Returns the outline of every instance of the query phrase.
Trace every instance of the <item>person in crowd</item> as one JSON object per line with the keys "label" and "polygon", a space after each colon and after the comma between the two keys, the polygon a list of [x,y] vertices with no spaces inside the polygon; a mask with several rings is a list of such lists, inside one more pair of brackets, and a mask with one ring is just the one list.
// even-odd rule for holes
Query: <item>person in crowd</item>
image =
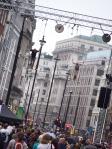
{"label": "person in crowd", "polygon": [[36,144],[38,138],[39,137],[37,137],[35,132],[31,133],[31,134],[29,138],[28,146],[30,149],[34,148],[33,147],[35,143],[35,146],[37,146],[37,142]]}
{"label": "person in crowd", "polygon": [[58,149],[58,139],[56,138],[54,139],[53,139],[51,143],[53,144],[55,149]]}
{"label": "person in crowd", "polygon": [[24,140],[29,147],[30,145],[30,141],[31,131],[28,129],[26,129],[24,135]]}
{"label": "person in crowd", "polygon": [[60,138],[59,141],[58,145],[58,149],[66,149],[67,145],[66,139],[64,138]]}
{"label": "person in crowd", "polygon": [[15,149],[28,149],[28,147],[24,140],[24,133],[23,132],[19,132],[18,134],[17,132],[17,138],[15,142]]}
{"label": "person in crowd", "polygon": [[41,137],[39,137],[40,141],[39,146],[38,144],[38,149],[54,149],[54,145],[50,142],[52,142],[52,140],[51,136],[45,133],[46,134],[41,135]]}
{"label": "person in crowd", "polygon": [[8,144],[9,138],[10,133],[7,131],[8,124],[2,124],[2,128],[0,130],[0,147],[1,145],[2,149],[6,149]]}
{"label": "person in crowd", "polygon": [[74,149],[80,149],[80,145],[81,144],[77,143],[76,142],[75,147]]}
{"label": "person in crowd", "polygon": [[9,142],[7,149],[14,149],[15,148],[15,144],[17,137],[17,136],[18,135],[14,134],[13,133],[12,138]]}
{"label": "person in crowd", "polygon": [[35,135],[34,139],[33,148],[31,149],[38,149],[39,141],[37,136]]}
{"label": "person in crowd", "polygon": [[83,148],[86,149],[96,149],[98,148],[94,145],[93,145],[91,140],[89,138],[87,141],[87,145]]}

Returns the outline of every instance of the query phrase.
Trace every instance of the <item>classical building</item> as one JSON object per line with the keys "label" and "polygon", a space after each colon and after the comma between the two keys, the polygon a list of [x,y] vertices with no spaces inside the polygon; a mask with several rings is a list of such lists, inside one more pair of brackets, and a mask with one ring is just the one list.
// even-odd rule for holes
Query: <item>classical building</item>
{"label": "classical building", "polygon": [[[53,56],[51,56],[45,53],[44,52],[41,56],[40,60],[39,65],[37,76],[33,92],[33,95],[30,108],[30,114],[33,118],[34,112],[35,114],[35,120],[36,122],[39,118],[39,121],[43,122],[44,114],[45,116],[45,111],[48,99],[48,97],[50,89],[51,87],[51,93],[50,97],[49,104],[45,121],[45,123],[53,122],[53,118],[54,120],[57,116],[59,110],[60,104],[63,94],[64,86],[66,78],[66,74],[67,70],[66,68],[60,68],[58,65],[58,61],[53,81],[52,89],[51,86],[51,82],[53,74],[56,61],[53,58]],[[32,83],[35,71],[34,69],[28,69],[27,74],[26,73],[27,78],[25,90],[23,101],[25,101],[26,108],[25,108],[27,111],[27,105],[28,105],[31,92]],[[35,110],[35,108],[37,102],[37,106]],[[34,67],[35,69],[35,66]]]}
{"label": "classical building", "polygon": [[[74,72],[75,74],[74,68],[75,70],[75,66],[78,62],[79,66],[79,70],[78,75],[75,80],[69,79],[67,84],[65,96],[62,109],[61,115],[61,119],[64,121],[65,117],[64,113],[66,113],[67,107],[69,100],[70,95],[70,91],[72,91],[71,99],[68,113],[67,118],[67,123],[71,123],[76,126],[75,127],[79,129],[80,128],[85,129],[89,127],[94,106],[95,106],[96,100],[98,93],[99,84],[101,80],[100,80],[103,76],[105,68],[105,64],[103,64],[103,61],[107,61],[104,63],[107,63],[108,59],[104,59],[108,56],[109,56],[107,50],[112,48],[108,45],[103,42],[100,36],[96,36],[96,35],[90,37],[84,36],[80,35],[82,36],[77,36],[73,38],[57,42],[56,47],[53,53],[59,57],[61,58],[60,63],[59,61],[60,66],[65,66],[72,71],[72,76]],[[76,110],[77,108],[77,104],[79,104],[78,106],[78,110]],[[103,53],[102,55],[102,51],[106,51]]]}
{"label": "classical building", "polygon": [[57,56],[61,59],[60,61],[60,65],[63,66],[63,65],[66,66],[72,66],[74,61],[75,62],[76,62],[85,58],[88,52],[96,51],[100,51],[110,49],[109,45],[108,45],[103,42],[101,37],[96,35],[90,36],[90,37],[82,35],[78,35],[80,36],[75,36],[75,37],[63,40],[57,42],[56,45],[54,52],[53,50],[53,54],[54,56],[59,55]]}

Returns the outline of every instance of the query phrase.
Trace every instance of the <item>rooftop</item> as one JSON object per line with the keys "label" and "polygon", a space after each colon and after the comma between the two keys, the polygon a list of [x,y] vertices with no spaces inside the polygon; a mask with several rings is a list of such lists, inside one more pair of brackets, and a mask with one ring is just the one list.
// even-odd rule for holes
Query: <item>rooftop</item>
{"label": "rooftop", "polygon": [[75,36],[75,38],[79,38],[85,40],[87,40],[95,42],[102,44],[106,44],[107,43],[103,42],[102,37],[98,35],[88,36],[82,35],[78,35],[80,36]]}

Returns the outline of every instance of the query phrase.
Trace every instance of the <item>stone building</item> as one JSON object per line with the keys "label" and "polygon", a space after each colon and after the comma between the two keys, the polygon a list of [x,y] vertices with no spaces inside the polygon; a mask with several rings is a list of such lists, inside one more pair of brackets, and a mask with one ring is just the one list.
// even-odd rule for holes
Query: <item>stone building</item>
{"label": "stone building", "polygon": [[[70,79],[68,82],[64,99],[62,111],[64,114],[66,110],[70,92],[71,91],[73,92],[71,96],[71,102],[67,118],[67,122],[73,124],[74,122],[75,113],[77,105],[77,101],[78,101],[80,97],[80,101],[79,105],[80,107],[77,112],[77,116],[75,121],[75,125],[78,129],[80,128],[85,129],[90,126],[90,123],[93,109],[95,105],[96,99],[98,92],[98,86],[100,85],[94,85],[99,83],[100,81],[101,76],[98,76],[101,71],[101,73],[105,70],[102,70],[106,67],[104,66],[101,67],[102,63],[101,65],[103,58],[105,61],[106,54],[106,50],[111,49],[111,46],[108,45],[103,42],[100,36],[94,35],[90,37],[80,35],[73,38],[68,39],[57,42],[56,47],[53,53],[54,55],[58,55],[61,59],[59,63],[60,66],[65,66],[69,68],[67,69],[71,69],[71,72],[74,72],[75,66],[78,62],[80,70],[79,71],[77,79],[75,81]],[[105,51],[105,55],[104,53],[103,56],[101,51]],[[62,113],[62,120],[64,120],[64,116]],[[100,56],[98,58],[97,54],[98,55]],[[93,61],[90,60],[93,59]]]}
{"label": "stone building", "polygon": [[[4,102],[6,101],[7,95],[9,88],[10,81],[14,64],[15,57],[17,48],[18,47],[18,43],[20,39],[20,35],[22,28],[23,22],[24,24],[24,26],[22,40],[20,52],[18,58],[17,64],[16,66],[16,70],[13,81],[11,96],[10,95],[11,99],[19,99],[18,102],[23,94],[20,95],[21,91],[21,86],[20,88],[22,76],[21,78],[22,70],[22,68],[25,62],[25,55],[28,51],[28,53],[32,46],[32,35],[35,28],[35,20],[33,16],[29,18],[29,17],[24,16],[24,17],[19,14],[20,13],[15,12],[11,12],[9,11],[6,21],[7,23],[5,26],[4,33],[2,39],[2,45],[0,53],[1,60],[0,63],[1,70],[0,68],[0,97],[3,101]],[[29,1],[26,2],[29,3]],[[19,93],[17,92],[20,91]]]}

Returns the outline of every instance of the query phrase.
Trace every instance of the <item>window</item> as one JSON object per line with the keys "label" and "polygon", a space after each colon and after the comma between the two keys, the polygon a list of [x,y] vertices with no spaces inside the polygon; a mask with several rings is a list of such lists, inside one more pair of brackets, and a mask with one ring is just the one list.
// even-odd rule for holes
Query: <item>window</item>
{"label": "window", "polygon": [[104,73],[104,71],[99,69],[97,71],[97,75],[100,76],[102,76]]}
{"label": "window", "polygon": [[43,93],[41,94],[45,95],[46,94],[46,90],[44,89],[43,88]]}
{"label": "window", "polygon": [[94,119],[94,124],[96,124],[97,120],[97,116],[95,116]]}
{"label": "window", "polygon": [[101,51],[104,49],[100,48],[97,50]]}
{"label": "window", "polygon": [[90,120],[87,120],[86,125],[86,127],[89,127],[90,123]]}
{"label": "window", "polygon": [[44,98],[41,98],[41,102],[44,102]]}
{"label": "window", "polygon": [[98,80],[97,78],[95,81],[95,86],[99,86],[100,82],[99,78]]}
{"label": "window", "polygon": [[81,49],[84,49],[85,47],[85,45],[83,44],[81,44]]}
{"label": "window", "polygon": [[91,83],[91,78],[89,78],[88,81],[88,85],[92,84]]}
{"label": "window", "polygon": [[94,47],[92,46],[90,46],[90,51],[93,51],[94,49]]}
{"label": "window", "polygon": [[21,76],[20,83],[20,85],[22,85],[24,78],[25,77]]}
{"label": "window", "polygon": [[44,87],[47,87],[48,83],[46,82],[44,82]]}
{"label": "window", "polygon": [[92,115],[92,110],[90,108],[88,115],[89,116],[91,117]]}
{"label": "window", "polygon": [[95,106],[95,99],[91,99],[90,107],[91,106]]}
{"label": "window", "polygon": [[81,54],[78,59],[81,60],[83,59],[83,56]]}
{"label": "window", "polygon": [[105,60],[102,60],[101,64],[104,66],[105,64]]}
{"label": "window", "polygon": [[46,78],[49,78],[49,74],[46,74]]}
{"label": "window", "polygon": [[98,90],[96,89],[94,89],[93,92],[93,96],[97,96],[97,94]]}

